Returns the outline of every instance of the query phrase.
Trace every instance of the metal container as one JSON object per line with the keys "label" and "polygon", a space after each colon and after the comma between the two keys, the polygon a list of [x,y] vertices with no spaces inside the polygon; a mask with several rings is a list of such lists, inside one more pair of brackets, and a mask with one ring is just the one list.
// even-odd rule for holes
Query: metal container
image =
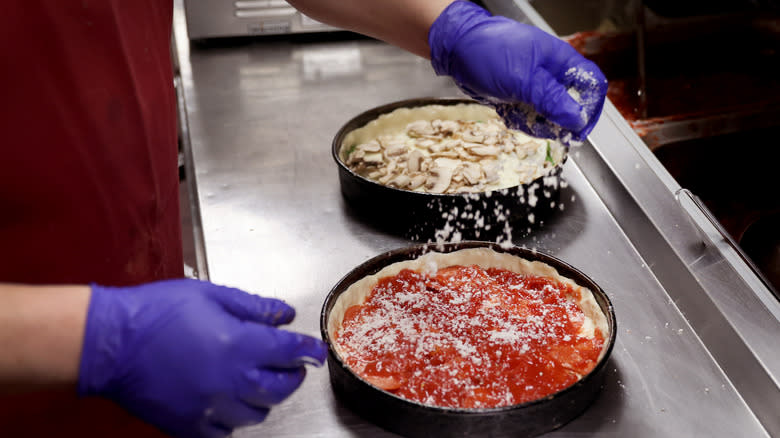
{"label": "metal container", "polygon": [[312,19],[301,13],[284,0],[238,0],[232,1],[210,0],[184,0],[188,35],[191,40],[198,40],[222,37],[240,37],[264,35],[280,35],[340,30]]}
{"label": "metal container", "polygon": [[559,194],[561,185],[565,184],[560,175],[568,154],[547,174],[528,183],[508,188],[475,194],[433,194],[389,187],[366,178],[352,171],[343,161],[340,153],[345,136],[352,131],[363,126],[380,116],[399,108],[412,108],[435,104],[439,105],[476,104],[474,100],[450,98],[415,98],[391,103],[370,109],[354,117],[339,129],[332,142],[332,155],[338,167],[341,192],[355,216],[390,232],[417,241],[482,240],[500,240],[511,241],[513,237],[525,235],[536,229],[560,207]]}
{"label": "metal container", "polygon": [[[503,247],[495,243],[470,241],[438,245],[419,245],[398,249],[381,254],[356,267],[337,283],[325,299],[320,318],[321,337],[329,345],[328,366],[332,389],[340,402],[362,417],[392,432],[408,437],[452,436],[471,437],[532,437],[561,427],[581,414],[597,396],[603,385],[605,365],[614,346],[616,334],[616,320],[611,302],[602,289],[586,275],[563,261],[541,252],[519,247]],[[359,377],[343,362],[332,347],[332,338],[327,328],[331,310],[339,297],[351,284],[393,263],[416,258],[431,250],[447,253],[462,249],[486,247],[530,260],[543,262],[555,268],[562,275],[591,290],[607,320],[609,329],[605,353],[592,371],[573,385],[542,399],[511,406],[482,409],[465,409],[436,407],[408,400],[377,388]]]}

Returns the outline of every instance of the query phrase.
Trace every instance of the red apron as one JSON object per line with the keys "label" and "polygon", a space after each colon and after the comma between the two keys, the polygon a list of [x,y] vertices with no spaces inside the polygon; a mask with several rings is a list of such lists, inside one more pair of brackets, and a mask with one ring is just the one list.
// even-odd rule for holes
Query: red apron
{"label": "red apron", "polygon": [[[0,282],[48,284],[97,282],[106,285],[128,285],[182,275],[181,234],[179,216],[176,113],[170,54],[172,0],[13,0],[5,3],[0,19],[0,78],[2,114],[0,118]],[[77,400],[74,387],[60,392],[0,398],[0,436],[150,436],[154,429],[135,420],[113,404],[102,400]]]}

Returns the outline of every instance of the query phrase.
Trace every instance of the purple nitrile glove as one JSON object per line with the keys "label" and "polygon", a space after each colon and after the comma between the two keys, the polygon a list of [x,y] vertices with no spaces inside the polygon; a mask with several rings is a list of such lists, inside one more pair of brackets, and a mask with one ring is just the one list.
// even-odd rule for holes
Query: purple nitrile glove
{"label": "purple nitrile glove", "polygon": [[607,82],[603,74],[595,64],[581,56],[571,45],[533,26],[523,24],[505,17],[493,16],[486,10],[468,1],[456,0],[443,11],[430,28],[428,38],[431,51],[431,62],[437,74],[451,76],[460,89],[476,100],[494,107],[510,128],[519,129],[533,136],[558,139],[567,144],[583,141],[592,130],[602,110],[607,90]]}
{"label": "purple nitrile glove", "polygon": [[275,328],[294,319],[294,309],[280,300],[263,298],[235,289],[195,280],[180,279],[164,281],[126,288],[110,288],[93,285],[87,319],[79,373],[78,392],[81,396],[96,395],[111,399],[138,417],[177,437],[223,437],[235,428],[263,421],[272,406],[282,401],[298,388],[305,376],[304,364],[323,365],[327,352],[325,344],[316,338]]}

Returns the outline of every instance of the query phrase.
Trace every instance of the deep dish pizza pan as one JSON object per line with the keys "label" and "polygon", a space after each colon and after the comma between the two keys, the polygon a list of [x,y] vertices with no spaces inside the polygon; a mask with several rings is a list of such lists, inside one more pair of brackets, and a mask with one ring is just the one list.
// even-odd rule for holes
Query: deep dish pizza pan
{"label": "deep dish pizza pan", "polygon": [[[519,247],[505,247],[491,242],[465,241],[464,242],[432,245],[421,244],[390,251],[379,255],[354,268],[335,285],[325,300],[320,317],[321,336],[329,346],[328,367],[332,389],[338,401],[363,418],[389,431],[408,437],[452,436],[463,437],[533,437],[558,428],[582,414],[595,399],[603,386],[606,364],[615,343],[616,331],[616,319],[611,301],[598,284],[576,268],[561,260],[541,252]],[[553,267],[562,275],[591,290],[598,305],[606,318],[609,332],[605,340],[604,353],[593,370],[571,386],[544,398],[516,405],[493,408],[468,409],[436,407],[408,400],[373,386],[353,372],[337,354],[333,344],[334,339],[328,329],[330,314],[337,300],[353,283],[394,263],[414,259],[430,251],[447,253],[463,249],[484,247],[521,257],[527,260],[543,262]]]}
{"label": "deep dish pizza pan", "polygon": [[[414,108],[431,105],[477,104],[474,100],[451,98],[415,98],[391,103],[370,109],[354,117],[339,129],[332,142],[332,155],[337,165],[341,192],[349,208],[358,218],[415,241],[451,241],[454,236],[448,233],[457,233],[460,240],[495,240],[499,236],[505,235],[509,226],[515,231],[514,236],[526,234],[536,228],[558,210],[562,167],[569,156],[565,152],[562,159],[545,175],[527,183],[508,188],[473,194],[437,194],[396,188],[381,184],[354,172],[345,162],[342,151],[342,146],[348,134],[383,115],[400,108]],[[436,236],[443,231],[448,235]]]}

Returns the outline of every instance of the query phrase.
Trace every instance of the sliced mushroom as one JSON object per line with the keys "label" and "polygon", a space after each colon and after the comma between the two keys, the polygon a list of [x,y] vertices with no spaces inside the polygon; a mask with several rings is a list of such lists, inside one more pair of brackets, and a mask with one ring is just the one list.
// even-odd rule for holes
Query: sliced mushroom
{"label": "sliced mushroom", "polygon": [[497,135],[493,134],[487,134],[484,138],[483,143],[486,145],[494,145],[498,143],[499,139]]}
{"label": "sliced mushroom", "polygon": [[432,153],[431,156],[435,158],[458,158],[459,155],[457,151],[451,150],[443,150],[443,151]]}
{"label": "sliced mushroom", "polygon": [[447,149],[445,144],[441,143],[434,143],[430,145],[426,148],[432,153],[438,153],[443,151]]}
{"label": "sliced mushroom", "polygon": [[407,170],[411,173],[420,171],[422,159],[423,159],[423,155],[421,151],[417,150],[412,150],[409,154],[407,158]]}
{"label": "sliced mushroom", "polygon": [[429,190],[430,193],[444,193],[449,187],[451,182],[452,174],[452,169],[446,168],[440,168],[434,176],[435,178],[435,182]]}
{"label": "sliced mushroom", "polygon": [[500,151],[498,147],[494,146],[481,146],[479,147],[474,147],[469,149],[469,152],[473,154],[485,157],[486,156],[498,156]]}
{"label": "sliced mushroom", "polygon": [[379,178],[378,181],[379,182],[384,185],[387,185],[388,182],[396,176],[394,175],[389,173]]}
{"label": "sliced mushroom", "polygon": [[389,181],[388,182],[388,186],[391,186],[400,188],[404,188],[409,184],[410,180],[411,180],[409,176],[404,174],[400,174],[402,175],[398,175],[394,178]]}
{"label": "sliced mushroom", "polygon": [[434,145],[438,143],[437,141],[432,139],[426,138],[427,139],[423,139],[416,142],[416,146],[423,149],[427,149]]}
{"label": "sliced mushroom", "polygon": [[431,171],[431,175],[436,178],[434,184],[429,190],[432,193],[444,193],[449,187],[456,168],[460,165],[460,161],[446,158],[439,158],[435,160],[435,167]]}
{"label": "sliced mushroom", "polygon": [[367,164],[370,165],[375,165],[380,164],[384,162],[383,158],[381,154],[367,154],[369,155],[364,155],[366,156],[362,158],[362,162]]}
{"label": "sliced mushroom", "polygon": [[425,183],[427,177],[423,174],[418,174],[411,178],[409,184],[409,189],[414,190],[416,189]]}
{"label": "sliced mushroom", "polygon": [[462,164],[460,160],[454,159],[443,158],[439,158],[434,160],[435,167],[441,167],[450,168],[454,170]]}
{"label": "sliced mushroom", "polygon": [[425,187],[429,193],[431,190],[436,184],[438,180],[438,176],[433,174],[429,174],[426,176],[425,183]]}
{"label": "sliced mushroom", "polygon": [[356,150],[350,154],[347,160],[346,164],[349,165],[357,164],[361,162],[365,156],[365,152],[361,150]]}
{"label": "sliced mushroom", "polygon": [[461,138],[464,142],[475,143],[483,143],[485,138],[483,134],[474,132],[470,132],[466,132],[462,134]]}
{"label": "sliced mushroom", "polygon": [[490,161],[486,163],[483,163],[482,168],[485,174],[485,179],[488,184],[498,181],[500,176],[499,173],[500,168],[499,164],[495,161]]}
{"label": "sliced mushroom", "polygon": [[476,156],[469,154],[468,151],[462,148],[458,148],[460,149],[457,149],[457,155],[460,159],[468,161],[477,161],[479,158]]}
{"label": "sliced mushroom", "polygon": [[431,135],[435,134],[435,130],[429,121],[425,120],[420,120],[411,123],[407,125],[407,132],[410,137],[418,137],[427,135]]}
{"label": "sliced mushroom", "polygon": [[386,167],[388,175],[389,174],[396,174],[399,172],[396,172],[396,171],[398,167],[397,161],[389,161]]}
{"label": "sliced mushroom", "polygon": [[356,148],[357,151],[361,151],[369,153],[381,152],[381,147],[379,143],[375,140],[372,140],[372,141],[358,145]]}
{"label": "sliced mushroom", "polygon": [[478,183],[482,179],[483,175],[483,171],[481,165],[474,163],[466,163],[463,168],[463,175],[470,185],[474,185]]}
{"label": "sliced mushroom", "polygon": [[408,150],[405,142],[396,141],[384,145],[384,152],[387,157],[393,157],[401,155]]}
{"label": "sliced mushroom", "polygon": [[445,149],[453,149],[462,148],[463,146],[463,142],[459,139],[447,139],[449,140],[444,140],[441,142]]}
{"label": "sliced mushroom", "polygon": [[449,120],[434,120],[431,125],[442,135],[447,136],[451,135],[459,129],[459,125],[457,121]]}

